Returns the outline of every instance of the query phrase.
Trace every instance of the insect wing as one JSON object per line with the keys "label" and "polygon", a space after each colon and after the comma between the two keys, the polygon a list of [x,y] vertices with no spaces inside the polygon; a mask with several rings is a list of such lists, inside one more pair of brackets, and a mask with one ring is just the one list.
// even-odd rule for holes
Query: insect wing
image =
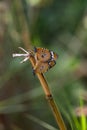
{"label": "insect wing", "polygon": [[49,66],[48,62],[43,63],[45,62],[40,62],[39,65],[38,63],[34,69],[34,73],[44,73],[48,71],[49,67]]}
{"label": "insect wing", "polygon": [[51,54],[49,50],[44,48],[35,48],[35,59],[41,61],[42,62],[46,62],[50,60],[51,58]]}
{"label": "insect wing", "polygon": [[56,62],[57,61],[53,60],[48,62],[49,66],[49,69],[53,67],[54,65],[55,67]]}
{"label": "insect wing", "polygon": [[51,60],[55,60],[56,61],[58,57],[58,56],[55,52],[51,51],[50,52],[51,56]]}

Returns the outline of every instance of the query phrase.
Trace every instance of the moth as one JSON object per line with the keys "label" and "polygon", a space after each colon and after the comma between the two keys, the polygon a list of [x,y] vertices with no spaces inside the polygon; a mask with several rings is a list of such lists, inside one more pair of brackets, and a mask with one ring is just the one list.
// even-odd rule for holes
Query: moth
{"label": "moth", "polygon": [[34,50],[36,63],[35,67],[33,68],[33,72],[36,73],[45,73],[46,72],[56,64],[56,61],[58,57],[58,55],[54,52],[47,49],[38,47],[37,49],[35,46]]}

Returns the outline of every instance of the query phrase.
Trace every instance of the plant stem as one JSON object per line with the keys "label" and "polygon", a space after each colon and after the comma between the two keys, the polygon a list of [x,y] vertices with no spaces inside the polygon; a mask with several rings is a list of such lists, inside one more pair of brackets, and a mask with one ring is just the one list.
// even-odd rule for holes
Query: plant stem
{"label": "plant stem", "polygon": [[[61,130],[66,130],[66,127],[61,115],[54,100],[53,98],[50,90],[47,82],[43,74],[37,73],[36,74],[37,76],[43,88],[43,89],[48,101],[51,108],[54,116],[58,125],[58,126],[60,129]],[[30,59],[29,59],[31,62],[34,68],[35,62],[35,61],[34,57],[30,57]]]}

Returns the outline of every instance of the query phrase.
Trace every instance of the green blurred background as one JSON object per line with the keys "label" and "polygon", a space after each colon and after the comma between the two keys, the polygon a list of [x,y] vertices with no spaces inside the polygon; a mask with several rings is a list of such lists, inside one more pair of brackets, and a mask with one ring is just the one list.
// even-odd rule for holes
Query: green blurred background
{"label": "green blurred background", "polygon": [[[0,0],[0,130],[58,130],[57,125],[50,109],[49,105],[46,100],[45,95],[37,77],[32,75],[32,67],[29,61],[22,64],[19,62],[24,58],[13,58],[12,55],[14,53],[21,53],[21,51],[17,48],[21,46],[27,50],[32,47],[33,48],[34,46],[47,48],[56,52],[59,56],[56,66],[49,70],[45,75],[46,78],[49,85],[54,98],[58,106],[68,130],[87,130],[87,120],[86,122],[87,108],[86,106],[87,102],[87,42],[87,0]],[[81,107],[83,111],[83,114],[81,114]]]}

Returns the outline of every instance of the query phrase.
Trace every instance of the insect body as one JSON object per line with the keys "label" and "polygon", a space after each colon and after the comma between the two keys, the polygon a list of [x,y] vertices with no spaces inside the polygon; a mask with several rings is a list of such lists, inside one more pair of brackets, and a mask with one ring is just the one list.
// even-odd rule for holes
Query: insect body
{"label": "insect body", "polygon": [[36,48],[35,46],[34,50],[35,54],[35,58],[36,60],[40,60],[42,62],[46,62],[50,60],[56,60],[58,57],[58,55],[52,51],[49,50],[44,48]]}
{"label": "insect body", "polygon": [[44,48],[34,48],[35,56],[36,64],[33,70],[34,70],[35,73],[43,73],[47,71],[51,68],[56,64],[56,61],[58,57],[58,55],[52,51],[49,50]]}

